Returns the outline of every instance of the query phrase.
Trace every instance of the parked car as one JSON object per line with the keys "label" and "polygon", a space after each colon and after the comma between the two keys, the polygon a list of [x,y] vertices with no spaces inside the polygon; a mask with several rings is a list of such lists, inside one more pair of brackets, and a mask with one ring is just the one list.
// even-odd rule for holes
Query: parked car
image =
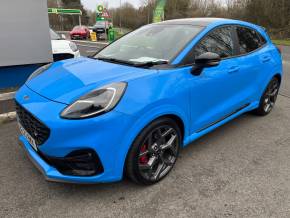
{"label": "parked car", "polygon": [[61,36],[51,29],[50,28],[50,32],[52,48],[53,57],[54,61],[65,60],[65,59],[76,58],[80,57],[80,53],[78,48],[76,44],[73,42],[66,40],[64,35]]}
{"label": "parked car", "polygon": [[20,139],[27,153],[48,180],[84,183],[111,182],[121,180],[124,174],[136,182],[147,185],[156,183],[166,177],[176,163],[180,149],[188,145],[193,141],[246,112],[252,112],[261,116],[269,114],[275,105],[282,77],[282,56],[262,27],[253,24],[235,20],[210,18],[173,20],[148,25],[130,33],[114,42],[102,50],[94,58],[81,58],[77,60],[68,60],[48,65],[37,70],[16,94],[17,115],[21,133]]}
{"label": "parked car", "polygon": [[84,26],[78,26],[74,27],[70,33],[70,36],[72,40],[77,39],[82,39],[86,40],[90,38],[90,31],[88,27]]}
{"label": "parked car", "polygon": [[106,21],[97,21],[95,25],[93,26],[93,30],[96,34],[97,35],[97,39],[106,39],[106,38],[108,31],[109,25],[108,27],[108,22]]}

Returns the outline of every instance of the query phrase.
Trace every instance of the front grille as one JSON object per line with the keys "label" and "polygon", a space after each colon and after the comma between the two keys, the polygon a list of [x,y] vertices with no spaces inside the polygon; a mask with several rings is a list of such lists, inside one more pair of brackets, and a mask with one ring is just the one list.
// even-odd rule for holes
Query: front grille
{"label": "front grille", "polygon": [[35,141],[38,146],[43,144],[49,137],[50,133],[50,129],[47,127],[24,108],[17,102],[15,102],[16,107],[16,111],[18,119],[18,120],[23,127],[30,135]]}
{"label": "front grille", "polygon": [[62,53],[64,54],[53,54],[53,57],[54,61],[59,61],[69,59],[74,58],[74,55],[66,53]]}

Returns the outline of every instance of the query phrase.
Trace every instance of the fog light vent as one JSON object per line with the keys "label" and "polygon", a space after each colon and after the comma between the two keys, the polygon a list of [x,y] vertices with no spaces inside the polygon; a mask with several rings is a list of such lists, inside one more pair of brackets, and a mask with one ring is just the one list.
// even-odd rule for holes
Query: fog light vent
{"label": "fog light vent", "polygon": [[48,163],[49,164],[56,168],[59,172],[65,175],[82,176],[92,176],[103,173],[104,170],[101,162],[98,156],[94,150],[90,149],[85,149],[87,150],[77,150],[70,153],[65,157],[63,158],[43,157]]}

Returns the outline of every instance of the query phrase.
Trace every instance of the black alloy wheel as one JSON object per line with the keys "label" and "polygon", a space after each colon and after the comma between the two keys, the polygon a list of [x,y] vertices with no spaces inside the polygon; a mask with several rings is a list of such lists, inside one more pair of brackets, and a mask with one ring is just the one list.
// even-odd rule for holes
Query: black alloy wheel
{"label": "black alloy wheel", "polygon": [[267,87],[260,101],[259,107],[255,110],[254,111],[255,114],[262,116],[268,115],[272,110],[273,109],[276,102],[279,91],[280,85],[280,83],[277,77],[274,77],[270,82]]}
{"label": "black alloy wheel", "polygon": [[163,179],[170,172],[174,165],[178,157],[181,140],[180,130],[176,123],[172,119],[166,118],[162,118],[155,121],[145,128],[137,138],[134,143],[129,153],[127,160],[127,169],[126,167],[127,174],[132,180],[138,183],[149,185],[156,183]]}

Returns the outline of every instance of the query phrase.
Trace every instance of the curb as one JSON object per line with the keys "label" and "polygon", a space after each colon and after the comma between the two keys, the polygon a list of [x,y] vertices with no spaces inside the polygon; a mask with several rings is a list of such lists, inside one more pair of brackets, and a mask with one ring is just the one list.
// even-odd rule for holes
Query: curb
{"label": "curb", "polygon": [[17,120],[16,119],[16,112],[8,112],[10,113],[0,114],[0,125],[6,123],[13,121]]}
{"label": "curb", "polygon": [[14,98],[16,92],[8,92],[10,93],[6,93],[0,94],[0,101],[10,100]]}
{"label": "curb", "polygon": [[[8,113],[0,114],[0,125],[6,123],[16,120],[16,112],[10,112]],[[0,101],[12,100],[14,97],[16,92],[10,92],[8,93],[0,94]]]}

